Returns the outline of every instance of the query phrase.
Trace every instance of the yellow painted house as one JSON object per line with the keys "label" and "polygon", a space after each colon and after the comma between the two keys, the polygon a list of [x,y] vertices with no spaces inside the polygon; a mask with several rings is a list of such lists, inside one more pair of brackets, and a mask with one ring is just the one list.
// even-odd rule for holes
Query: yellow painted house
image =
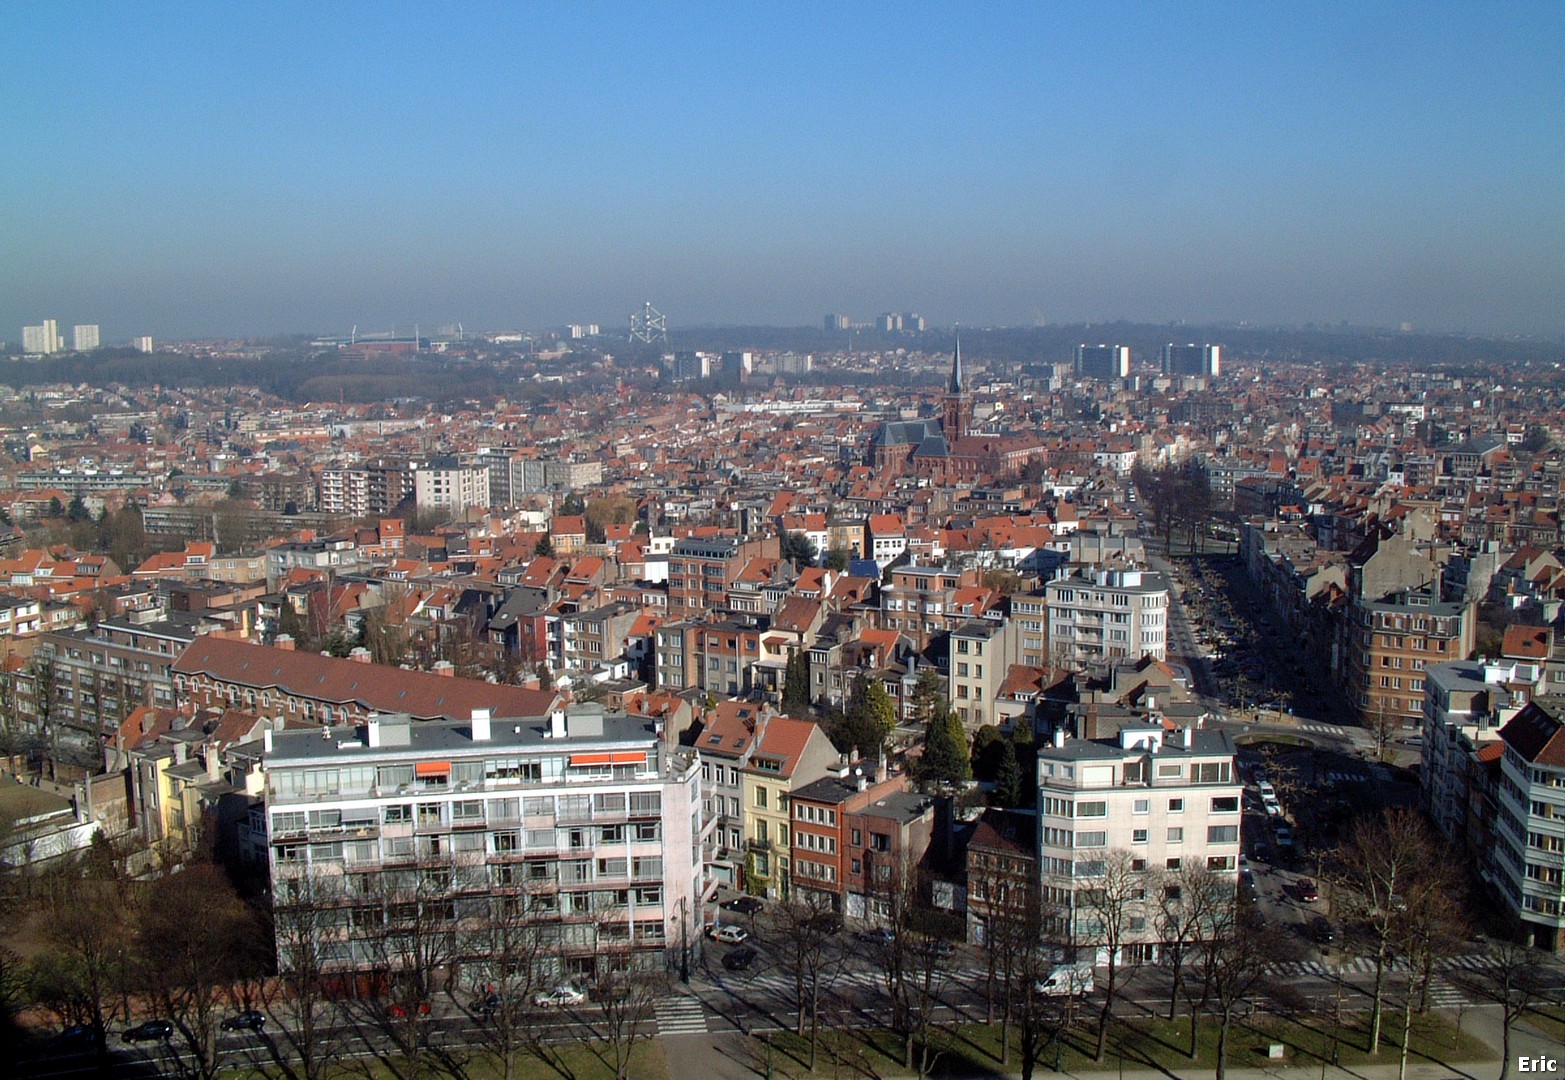
{"label": "yellow painted house", "polygon": [[746,852],[744,886],[748,892],[776,899],[788,896],[790,873],[790,801],[792,792],[825,776],[837,763],[840,757],[821,727],[812,721],[781,717],[765,718],[754,748],[742,775],[743,828]]}

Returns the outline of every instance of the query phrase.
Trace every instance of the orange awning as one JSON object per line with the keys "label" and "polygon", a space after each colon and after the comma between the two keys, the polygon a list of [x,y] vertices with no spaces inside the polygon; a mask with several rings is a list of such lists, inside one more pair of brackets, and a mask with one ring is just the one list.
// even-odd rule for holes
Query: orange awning
{"label": "orange awning", "polygon": [[578,767],[610,764],[614,755],[607,753],[581,753],[571,755],[570,762],[571,767]]}
{"label": "orange awning", "polygon": [[451,771],[451,764],[448,760],[438,762],[423,762],[415,764],[415,776],[428,776],[449,775]]}

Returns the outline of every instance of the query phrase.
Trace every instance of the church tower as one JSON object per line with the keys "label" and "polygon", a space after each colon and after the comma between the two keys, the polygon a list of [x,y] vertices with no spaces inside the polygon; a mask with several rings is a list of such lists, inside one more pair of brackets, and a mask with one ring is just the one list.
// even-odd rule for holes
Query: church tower
{"label": "church tower", "polygon": [[942,428],[946,442],[950,444],[967,436],[971,415],[971,406],[964,387],[959,334],[957,335],[954,351],[951,374],[943,404]]}

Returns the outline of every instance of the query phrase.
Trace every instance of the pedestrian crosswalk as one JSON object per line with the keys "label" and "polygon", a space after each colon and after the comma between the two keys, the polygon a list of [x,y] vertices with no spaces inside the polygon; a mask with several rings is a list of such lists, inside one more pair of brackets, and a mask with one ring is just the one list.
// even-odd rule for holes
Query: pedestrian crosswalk
{"label": "pedestrian crosswalk", "polygon": [[1299,728],[1303,731],[1340,737],[1344,737],[1348,734],[1346,729],[1336,725],[1317,723],[1302,723]]}
{"label": "pedestrian crosswalk", "polygon": [[1369,782],[1370,778],[1368,774],[1360,772],[1352,772],[1332,771],[1324,774],[1325,782],[1330,784],[1359,783]]}
{"label": "pedestrian crosswalk", "polygon": [[682,995],[671,995],[658,1000],[654,1007],[659,1035],[705,1034],[709,1031],[706,1012],[700,1000]]}
{"label": "pedestrian crosswalk", "polygon": [[1311,961],[1303,961],[1289,962],[1273,965],[1270,970],[1277,975],[1302,976],[1313,976],[1327,978],[1334,978],[1340,975],[1366,974],[1374,970],[1373,960],[1360,957],[1342,958],[1339,962]]}
{"label": "pedestrian crosswalk", "polygon": [[1438,1008],[1445,1007],[1458,1007],[1468,1004],[1468,999],[1461,991],[1445,980],[1437,976],[1431,980],[1428,993],[1428,1001],[1430,1006]]}

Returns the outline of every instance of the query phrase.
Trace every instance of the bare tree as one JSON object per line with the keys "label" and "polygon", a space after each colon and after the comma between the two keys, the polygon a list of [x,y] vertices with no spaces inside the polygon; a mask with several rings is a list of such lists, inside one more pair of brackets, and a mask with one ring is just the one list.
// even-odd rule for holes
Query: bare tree
{"label": "bare tree", "polygon": [[637,1044],[654,1036],[655,1004],[668,990],[667,973],[660,967],[652,968],[622,931],[628,934],[629,924],[610,917],[600,923],[593,996],[600,1007],[602,1018],[601,1036],[608,1056],[605,1062],[613,1071],[615,1080],[630,1080],[631,1063]]}
{"label": "bare tree", "polygon": [[514,1080],[520,1058],[538,1043],[539,1028],[530,1000],[541,987],[550,952],[541,903],[523,887],[476,900],[478,911],[458,939],[464,976],[476,997],[473,1007],[482,1020],[478,1041],[499,1066],[503,1080]]}
{"label": "bare tree", "polygon": [[1453,974],[1453,979],[1480,999],[1498,1004],[1502,1010],[1502,1035],[1500,1080],[1507,1080],[1512,1059],[1511,1046],[1514,1023],[1537,1004],[1545,990],[1544,973],[1538,953],[1523,942],[1521,920],[1512,919],[1503,927],[1504,935],[1490,940],[1480,955],[1478,968]]}
{"label": "bare tree", "polygon": [[1252,903],[1241,900],[1216,915],[1213,934],[1203,948],[1203,980],[1206,1003],[1215,1012],[1218,1023],[1218,1038],[1216,1072],[1217,1080],[1225,1080],[1232,1026],[1259,991],[1271,984],[1273,966],[1293,957],[1290,940],[1268,927]]}
{"label": "bare tree", "polygon": [[246,939],[257,931],[250,914],[219,867],[209,863],[198,863],[153,882],[140,909],[136,949],[138,979],[145,992],[173,1024],[187,1053],[175,1052],[175,1067],[183,1075],[209,1080],[221,1071],[217,1040],[224,991],[240,971],[239,961]]}
{"label": "bare tree", "polygon": [[1435,960],[1449,952],[1452,945],[1461,939],[1462,913],[1456,898],[1457,882],[1449,861],[1438,858],[1433,843],[1429,845],[1431,860],[1409,885],[1393,931],[1393,948],[1404,964],[1406,976],[1399,1061],[1398,1080],[1405,1079],[1413,1014],[1422,983],[1426,993],[1428,980],[1432,979]]}
{"label": "bare tree", "polygon": [[1375,964],[1368,1052],[1378,1053],[1382,1032],[1385,991],[1389,965],[1408,919],[1409,899],[1440,861],[1421,820],[1411,811],[1392,809],[1377,817],[1358,820],[1347,842],[1335,851],[1328,865],[1337,904],[1344,913],[1350,940]]}
{"label": "bare tree", "polygon": [[821,993],[824,982],[841,956],[830,948],[838,924],[828,893],[795,887],[788,900],[774,908],[773,930],[779,947],[777,953],[782,967],[792,979],[796,1019],[796,1034],[803,1038],[808,1031],[811,1071],[816,1067],[819,1044]]}
{"label": "bare tree", "polygon": [[344,875],[308,871],[275,880],[270,920],[278,970],[278,985],[286,1008],[273,1008],[273,1016],[282,1018],[282,1043],[272,1043],[274,1060],[290,1080],[320,1080],[333,1068],[342,1048],[331,1023],[333,1010],[327,993],[335,962],[346,958],[346,932],[352,917],[351,900]]}
{"label": "bare tree", "polygon": [[1103,984],[1104,1000],[1100,1013],[1096,1041],[1096,1060],[1103,1061],[1107,1050],[1108,1028],[1116,1000],[1119,974],[1129,945],[1146,923],[1146,873],[1136,868],[1136,860],[1129,851],[1112,850],[1100,861],[1078,861],[1075,867],[1077,881],[1084,880],[1091,883],[1076,889],[1076,941],[1095,950],[1106,966],[1106,977]]}
{"label": "bare tree", "polygon": [[980,909],[983,916],[983,942],[986,967],[986,1022],[993,1023],[998,1005],[1000,1025],[1001,1065],[1009,1065],[1011,1024],[1018,1007],[1025,1008],[1031,989],[1024,984],[1031,974],[1030,959],[1038,953],[1042,929],[1039,917],[1038,883],[1028,871],[1032,864],[996,857],[979,859],[970,853],[969,905]]}
{"label": "bare tree", "polygon": [[1157,883],[1155,926],[1162,943],[1161,961],[1169,968],[1172,978],[1169,1005],[1169,1021],[1177,1018],[1179,1001],[1185,989],[1185,966],[1193,951],[1198,950],[1226,920],[1235,900],[1235,882],[1202,866],[1192,865],[1160,876]]}
{"label": "bare tree", "polygon": [[890,934],[881,950],[885,986],[892,1005],[892,1028],[903,1045],[903,1068],[915,1069],[920,1080],[929,1075],[940,1053],[935,1011],[947,978],[946,961],[949,944],[927,934],[922,899],[923,881],[916,867],[906,860],[875,868],[872,881],[887,914],[886,921]]}
{"label": "bare tree", "polygon": [[130,897],[122,882],[85,877],[73,869],[49,875],[45,880],[44,900],[47,917],[45,936],[50,948],[34,969],[46,994],[57,1003],[66,1019],[91,1025],[98,1055],[106,1055],[105,1032],[114,997],[127,986],[126,924],[132,912]]}

